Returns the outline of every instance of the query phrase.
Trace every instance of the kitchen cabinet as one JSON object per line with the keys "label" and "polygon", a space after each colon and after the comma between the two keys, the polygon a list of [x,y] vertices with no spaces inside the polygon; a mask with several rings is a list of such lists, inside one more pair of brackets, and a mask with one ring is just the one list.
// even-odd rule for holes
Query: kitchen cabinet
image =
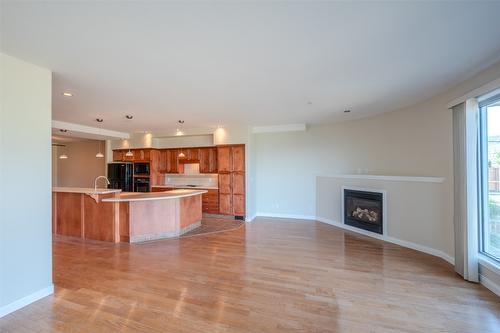
{"label": "kitchen cabinet", "polygon": [[129,149],[133,156],[126,156],[126,155],[129,150],[127,149],[120,149],[116,150],[113,150],[113,160],[115,161],[119,161],[142,162],[149,162],[151,157],[151,151],[154,149]]}
{"label": "kitchen cabinet", "polygon": [[202,194],[202,210],[204,213],[213,214],[218,214],[219,212],[219,191],[215,189],[209,189],[206,193]]}
{"label": "kitchen cabinet", "polygon": [[234,214],[233,213],[232,204],[232,198],[231,194],[225,194],[219,193],[219,214],[230,215]]}
{"label": "kitchen cabinet", "polygon": [[113,161],[123,161],[124,159],[124,152],[120,150],[113,150]]}
{"label": "kitchen cabinet", "polygon": [[130,150],[131,154],[132,154],[131,156],[127,156],[128,150],[124,150],[126,151],[123,151],[123,161],[127,161],[132,162],[134,161],[135,155],[133,150]]}
{"label": "kitchen cabinet", "polygon": [[245,174],[240,172],[236,172],[232,174],[232,193],[235,194],[240,195],[244,195],[245,193]]}
{"label": "kitchen cabinet", "polygon": [[145,157],[149,158],[150,168],[150,186],[153,186],[158,185],[163,183],[164,176],[163,175],[160,171],[160,151],[155,149],[151,149],[144,152],[144,157]]}
{"label": "kitchen cabinet", "polygon": [[233,211],[233,215],[238,216],[244,216],[245,214],[245,195],[239,195],[233,194],[232,199]]}
{"label": "kitchen cabinet", "polygon": [[177,149],[168,149],[167,152],[167,158],[166,156],[167,162],[166,169],[166,173],[177,173],[179,172],[179,168],[178,164],[179,160],[178,154],[179,156],[179,150]]}
{"label": "kitchen cabinet", "polygon": [[227,174],[219,174],[219,192],[223,194],[231,194],[232,192],[232,175],[229,173],[225,173]]}
{"label": "kitchen cabinet", "polygon": [[245,170],[245,149],[243,145],[240,145],[231,147],[232,149],[231,155],[232,163],[232,167],[231,171],[238,172],[244,172]]}
{"label": "kitchen cabinet", "polygon": [[150,159],[150,154],[151,150],[149,149],[135,149],[133,150],[134,156],[134,161],[149,161]]}
{"label": "kitchen cabinet", "polygon": [[167,150],[163,149],[159,151],[159,172],[162,173],[166,173],[167,169]]}
{"label": "kitchen cabinet", "polygon": [[217,150],[217,161],[218,171],[219,173],[224,172],[231,172],[232,170],[232,166],[231,151],[231,147],[229,146],[224,146],[222,147],[218,147]]}
{"label": "kitchen cabinet", "polygon": [[194,162],[195,161],[199,161],[200,159],[200,149],[198,148],[189,148],[188,150],[187,148],[186,157],[187,159]]}
{"label": "kitchen cabinet", "polygon": [[201,148],[199,152],[200,169],[200,173],[217,173],[217,148],[213,147],[210,147],[206,148]]}
{"label": "kitchen cabinet", "polygon": [[245,172],[245,145],[231,145],[229,146],[219,146],[217,149],[217,156],[218,172]]}
{"label": "kitchen cabinet", "polygon": [[222,214],[245,217],[245,145],[229,145],[217,147],[217,160],[219,176],[219,213]]}

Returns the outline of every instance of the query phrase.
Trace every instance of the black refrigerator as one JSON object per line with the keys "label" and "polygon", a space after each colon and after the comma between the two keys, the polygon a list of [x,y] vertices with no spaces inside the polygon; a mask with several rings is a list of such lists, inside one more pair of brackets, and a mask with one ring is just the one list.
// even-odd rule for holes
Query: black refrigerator
{"label": "black refrigerator", "polygon": [[108,177],[110,184],[108,188],[116,189],[120,189],[126,192],[133,192],[133,163],[129,162],[115,162],[113,163],[108,163]]}

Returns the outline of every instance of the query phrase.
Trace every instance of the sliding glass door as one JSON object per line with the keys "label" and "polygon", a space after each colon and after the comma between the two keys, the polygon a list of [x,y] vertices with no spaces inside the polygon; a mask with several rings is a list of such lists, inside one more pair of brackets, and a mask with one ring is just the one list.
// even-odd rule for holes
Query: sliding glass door
{"label": "sliding glass door", "polygon": [[480,246],[481,252],[495,259],[500,261],[500,97],[498,95],[487,100],[480,104],[481,111],[480,114],[480,146],[481,194],[482,208],[480,214]]}

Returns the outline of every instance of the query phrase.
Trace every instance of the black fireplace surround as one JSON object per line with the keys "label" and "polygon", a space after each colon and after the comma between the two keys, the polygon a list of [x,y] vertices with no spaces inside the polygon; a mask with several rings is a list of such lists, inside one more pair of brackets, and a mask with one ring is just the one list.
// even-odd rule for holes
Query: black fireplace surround
{"label": "black fireplace surround", "polygon": [[357,190],[344,189],[344,223],[351,226],[380,234],[383,234],[383,194],[378,192],[361,191]]}

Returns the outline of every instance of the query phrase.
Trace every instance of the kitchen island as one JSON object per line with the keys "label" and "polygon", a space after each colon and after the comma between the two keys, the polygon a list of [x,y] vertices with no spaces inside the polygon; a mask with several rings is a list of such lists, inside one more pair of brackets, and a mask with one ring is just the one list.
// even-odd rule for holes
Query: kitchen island
{"label": "kitchen island", "polygon": [[57,235],[69,236],[95,240],[114,242],[139,242],[165,238],[176,237],[201,225],[202,211],[202,203],[201,196],[206,190],[193,190],[181,189],[167,192],[145,193],[139,193],[121,192],[121,190],[81,188],[68,188],[54,187],[53,192],[53,233]]}

